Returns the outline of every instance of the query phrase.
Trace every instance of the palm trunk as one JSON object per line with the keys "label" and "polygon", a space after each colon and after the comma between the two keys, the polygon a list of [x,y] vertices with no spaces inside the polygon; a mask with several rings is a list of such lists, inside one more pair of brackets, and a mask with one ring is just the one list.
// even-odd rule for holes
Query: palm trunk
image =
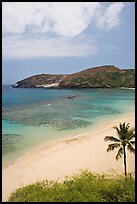
{"label": "palm trunk", "polygon": [[125,176],[127,176],[127,172],[126,159],[126,154],[125,145],[123,146],[124,152],[124,166]]}

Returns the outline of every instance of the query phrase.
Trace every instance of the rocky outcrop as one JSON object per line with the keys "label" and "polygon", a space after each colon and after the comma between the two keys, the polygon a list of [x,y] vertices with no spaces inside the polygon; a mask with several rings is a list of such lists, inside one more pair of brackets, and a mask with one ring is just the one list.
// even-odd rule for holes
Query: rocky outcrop
{"label": "rocky outcrop", "polygon": [[14,85],[11,87],[16,88],[37,88],[46,87],[44,88],[48,87],[46,88],[50,87],[48,88],[54,87],[58,87],[58,84],[60,80],[65,75],[59,74],[39,74],[41,75],[37,75],[29,77],[23,80],[19,81]]}
{"label": "rocky outcrop", "polygon": [[135,87],[135,69],[119,69],[119,68],[112,65],[104,65],[106,66],[101,66],[87,69],[73,74],[42,74],[29,77],[23,80],[19,81],[12,87],[17,88],[43,88],[47,89],[52,88],[104,88],[123,87],[127,87],[131,88]]}

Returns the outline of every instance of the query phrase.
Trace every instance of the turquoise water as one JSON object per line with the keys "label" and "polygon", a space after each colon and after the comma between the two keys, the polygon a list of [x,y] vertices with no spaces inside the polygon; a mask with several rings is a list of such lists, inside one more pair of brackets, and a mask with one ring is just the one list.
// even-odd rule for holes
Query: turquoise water
{"label": "turquoise water", "polygon": [[[77,134],[78,134],[84,131],[88,128],[97,124],[97,121],[108,118],[115,118],[119,115],[134,110],[135,102],[135,91],[130,89],[82,89],[78,90],[74,89],[60,90],[28,89],[14,89],[9,86],[3,86],[2,89],[2,148],[3,166],[6,166],[23,154],[33,149],[39,145],[52,140],[59,138],[63,138]],[[75,95],[76,97],[72,99],[68,97]]]}

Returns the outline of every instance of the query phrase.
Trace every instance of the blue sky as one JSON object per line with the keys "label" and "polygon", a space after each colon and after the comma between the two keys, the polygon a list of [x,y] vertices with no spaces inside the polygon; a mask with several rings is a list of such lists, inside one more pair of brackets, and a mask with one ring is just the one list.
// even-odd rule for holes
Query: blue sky
{"label": "blue sky", "polygon": [[115,2],[111,3],[107,2],[50,2],[3,2],[2,5],[2,84],[12,84],[22,79],[32,75],[43,73],[72,73],[91,67],[103,65],[114,65],[120,68],[135,68],[135,3]]}

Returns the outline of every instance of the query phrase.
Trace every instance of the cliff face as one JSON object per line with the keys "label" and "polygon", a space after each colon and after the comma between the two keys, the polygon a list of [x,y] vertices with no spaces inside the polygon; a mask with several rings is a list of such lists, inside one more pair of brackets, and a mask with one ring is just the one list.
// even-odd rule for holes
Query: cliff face
{"label": "cliff face", "polygon": [[119,68],[112,65],[105,65],[107,66],[102,66],[91,68],[72,74],[67,75],[69,74],[64,75],[60,74],[44,74],[32,76],[23,80],[17,82],[13,87],[26,88],[36,87],[53,88],[101,88],[130,87],[135,87],[135,70],[133,69],[127,69],[129,70],[123,69],[119,69]]}
{"label": "cliff face", "polygon": [[23,80],[19,81],[14,85],[12,86],[15,88],[33,88],[37,87],[35,88],[43,87],[45,85],[58,84],[60,80],[61,80],[64,75],[60,74],[39,74],[41,75],[37,75],[29,77]]}

